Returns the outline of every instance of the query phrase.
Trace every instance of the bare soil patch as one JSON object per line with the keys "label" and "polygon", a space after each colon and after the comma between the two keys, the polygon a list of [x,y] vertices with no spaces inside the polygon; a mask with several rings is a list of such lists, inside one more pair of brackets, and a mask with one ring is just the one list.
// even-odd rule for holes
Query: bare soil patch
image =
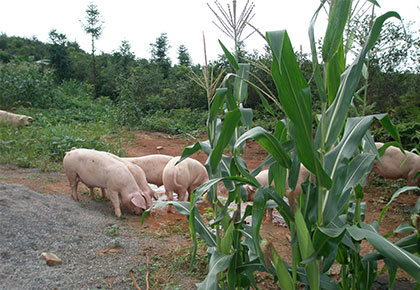
{"label": "bare soil patch", "polygon": [[[141,217],[126,215],[127,219],[119,222],[124,223],[133,229],[132,234],[146,237],[141,253],[135,255],[142,255],[142,261],[149,260],[149,279],[151,289],[173,289],[182,284],[182,289],[190,288],[194,289],[196,283],[203,279],[201,270],[206,265],[198,263],[196,272],[189,273],[188,268],[190,249],[191,245],[186,217],[178,213],[169,213],[164,209],[155,209],[152,214],[146,217],[144,225],[140,225]],[[72,203],[70,195],[71,191],[66,178],[63,172],[42,172],[36,169],[26,169],[0,165],[0,182],[22,184],[34,191],[39,193],[57,195],[67,195],[68,202]],[[140,131],[135,133],[135,138],[124,147],[128,156],[141,156],[159,153],[175,156],[180,155],[185,147],[195,142],[195,140],[188,141],[178,137],[161,133]],[[382,234],[389,233],[402,223],[409,223],[409,213],[418,199],[417,195],[402,194],[388,210],[381,224],[380,230]],[[272,241],[283,259],[290,263],[291,260],[289,230],[279,223],[268,223],[264,221],[261,232],[262,236]],[[366,221],[370,222],[378,219],[380,212],[388,201],[389,196],[383,188],[370,185],[366,189],[365,200],[367,204],[366,215]],[[244,157],[251,171],[263,161],[267,154],[257,143],[252,141],[246,144]],[[269,277],[262,274],[259,278],[262,289],[277,289]],[[199,152],[191,156],[203,163],[207,158],[204,152]],[[143,267],[141,271],[134,273],[139,280],[145,282],[146,269]],[[410,277],[402,269],[398,274],[399,279],[406,279]],[[370,245],[362,244],[363,253],[371,251]],[[88,195],[81,195],[82,201],[90,199]],[[107,285],[112,288],[112,280],[116,277],[111,277]],[[79,191],[88,190],[81,185]],[[105,206],[112,207],[109,202],[104,202]],[[113,255],[122,255],[122,251]],[[127,280],[131,280],[126,272]],[[173,269],[167,266],[173,264]]]}

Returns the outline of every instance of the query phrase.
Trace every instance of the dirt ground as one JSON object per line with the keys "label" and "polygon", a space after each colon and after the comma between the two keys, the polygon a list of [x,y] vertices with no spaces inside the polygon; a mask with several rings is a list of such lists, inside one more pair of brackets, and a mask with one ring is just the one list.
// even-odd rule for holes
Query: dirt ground
{"label": "dirt ground", "polygon": [[[191,245],[189,238],[188,223],[185,217],[178,213],[169,213],[165,210],[156,209],[153,214],[146,217],[144,225],[140,226],[140,217],[129,216],[128,221],[141,233],[156,235],[164,239],[166,243],[160,243],[161,248],[151,245],[149,257],[152,261],[157,257],[168,256],[175,252],[181,255],[188,255],[188,250]],[[66,178],[63,172],[42,172],[36,169],[28,169],[0,166],[0,182],[15,183],[23,184],[33,190],[41,193],[64,194],[70,195],[71,191]],[[140,131],[135,133],[135,138],[124,147],[128,156],[141,156],[158,153],[176,156],[181,154],[185,146],[192,144],[195,140],[188,141],[177,137],[161,133]],[[403,194],[392,204],[382,222],[380,229],[382,234],[389,233],[402,223],[409,223],[409,214],[418,198],[416,195]],[[264,220],[261,233],[263,237],[272,241],[283,259],[290,263],[291,259],[289,230],[281,223],[269,223]],[[370,222],[378,219],[380,212],[388,201],[390,195],[382,188],[371,185],[366,188],[366,221]],[[255,142],[250,142],[246,145],[244,157],[250,170],[254,169],[266,156],[266,152]],[[272,282],[267,278],[261,277],[260,285],[265,289],[273,289]],[[191,156],[204,164],[207,157],[204,152],[199,152]],[[362,252],[366,253],[371,250],[371,246],[362,244]],[[399,278],[408,278],[407,274],[401,270],[398,274]],[[158,279],[160,269],[154,269],[154,279]],[[88,199],[87,194],[81,197]],[[161,277],[167,273],[160,273]],[[79,189],[83,191],[83,186]]]}

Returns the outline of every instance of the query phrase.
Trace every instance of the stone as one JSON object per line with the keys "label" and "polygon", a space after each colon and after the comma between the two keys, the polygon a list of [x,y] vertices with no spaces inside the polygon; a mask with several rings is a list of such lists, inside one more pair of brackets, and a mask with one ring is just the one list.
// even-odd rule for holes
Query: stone
{"label": "stone", "polygon": [[42,253],[41,256],[45,259],[48,266],[53,266],[62,264],[62,260],[55,255],[56,254],[48,253]]}

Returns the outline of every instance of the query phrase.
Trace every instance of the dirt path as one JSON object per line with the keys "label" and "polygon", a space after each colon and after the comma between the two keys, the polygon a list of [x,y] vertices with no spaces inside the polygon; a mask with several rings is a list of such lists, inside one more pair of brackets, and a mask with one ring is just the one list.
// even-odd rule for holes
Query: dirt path
{"label": "dirt path", "polygon": [[[170,258],[173,252],[184,256],[188,255],[190,247],[188,225],[185,216],[177,213],[169,213],[165,210],[156,209],[153,214],[146,217],[144,226],[140,226],[140,217],[128,216],[129,223],[141,234],[157,237],[161,242],[149,245],[148,254],[153,263],[160,259]],[[46,193],[62,195],[67,195],[70,203],[70,188],[63,172],[41,172],[36,169],[29,169],[13,168],[0,165],[0,182],[23,184],[34,191],[41,193]],[[141,156],[159,153],[175,156],[180,155],[185,147],[196,141],[189,141],[165,134],[152,132],[136,132],[135,137],[125,148],[127,156]],[[401,223],[408,223],[409,212],[419,197],[405,194],[400,196],[389,209],[381,225],[380,230],[382,234],[389,233]],[[290,262],[291,258],[289,246],[290,238],[288,229],[278,223],[273,224],[264,222],[261,233],[262,236],[272,241],[284,260]],[[370,185],[367,189],[366,200],[367,204],[366,215],[366,221],[370,222],[378,219],[381,209],[386,205],[387,201],[382,189]],[[255,142],[251,142],[246,145],[244,157],[250,169],[254,169],[268,154]],[[154,271],[153,281],[165,284],[170,282],[158,280],[176,274],[168,273],[167,269],[161,269],[157,267]],[[202,151],[191,156],[203,163],[208,158]],[[260,285],[268,284],[263,289],[273,289],[271,281],[262,281]],[[362,245],[364,253],[371,250],[370,246]],[[405,273],[400,270],[399,277],[407,277]],[[82,195],[82,199],[88,200],[88,195]],[[80,186],[81,191],[88,190]],[[188,265],[187,258],[184,265]]]}

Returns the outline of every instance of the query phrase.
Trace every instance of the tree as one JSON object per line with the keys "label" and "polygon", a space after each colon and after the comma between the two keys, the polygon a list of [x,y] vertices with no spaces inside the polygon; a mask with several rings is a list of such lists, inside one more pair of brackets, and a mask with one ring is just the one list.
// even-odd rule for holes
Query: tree
{"label": "tree", "polygon": [[71,64],[71,60],[68,53],[67,48],[68,41],[66,35],[58,32],[54,29],[50,31],[49,36],[51,44],[49,48],[50,54],[50,60],[51,66],[55,69],[57,78],[60,81],[70,78],[71,72],[70,68]]}
{"label": "tree", "polygon": [[151,48],[151,61],[159,66],[160,70],[163,74],[165,79],[169,76],[169,70],[171,66],[171,62],[169,57],[168,56],[168,52],[170,47],[166,33],[162,33],[156,40],[156,42],[150,44]]}
{"label": "tree", "polygon": [[95,60],[95,39],[97,40],[101,36],[103,28],[102,26],[103,22],[96,4],[90,3],[85,11],[86,13],[85,20],[86,18],[86,23],[82,23],[83,28],[86,33],[91,35],[92,55],[93,82],[94,83],[95,93],[96,95],[96,78],[97,76]]}
{"label": "tree", "polygon": [[178,49],[178,57],[179,65],[184,65],[188,67],[192,66],[191,65],[191,60],[190,55],[185,45],[180,45]]}

